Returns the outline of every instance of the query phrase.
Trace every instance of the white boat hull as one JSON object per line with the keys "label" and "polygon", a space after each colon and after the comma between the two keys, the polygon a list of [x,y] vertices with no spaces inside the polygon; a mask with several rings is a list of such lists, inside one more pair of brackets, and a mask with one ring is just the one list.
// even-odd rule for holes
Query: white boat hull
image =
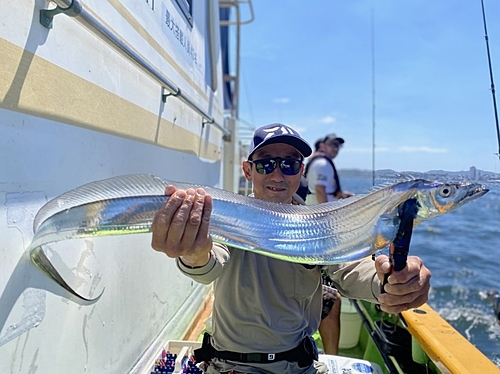
{"label": "white boat hull", "polygon": [[[0,53],[1,57],[0,95],[0,373],[65,373],[140,372],[142,364],[157,354],[159,340],[178,340],[184,337],[209,294],[210,288],[193,282],[178,271],[173,260],[150,249],[151,234],[114,237],[69,242],[49,248],[54,263],[65,263],[69,276],[81,281],[81,288],[95,295],[104,290],[100,300],[86,303],[71,296],[35,266],[26,251],[33,235],[33,219],[42,204],[62,193],[88,182],[123,174],[149,173],[169,179],[219,187],[223,185],[226,143],[222,129],[211,124],[184,101],[172,96],[162,99],[164,88],[146,72],[74,18],[61,14],[53,18],[53,29],[44,28],[39,22],[40,10],[47,5],[41,1],[1,2],[0,13],[5,15],[0,26]],[[180,88],[184,94],[218,123],[223,125],[221,58],[215,60],[214,71],[221,73],[211,81],[207,76],[207,15],[213,2],[201,3],[193,14],[193,28],[184,27],[184,46],[176,33],[165,25],[164,18],[167,13],[180,26],[184,17],[171,1],[143,2],[114,0],[105,2],[87,1],[83,7],[98,18]],[[188,39],[193,49],[185,47]]]}

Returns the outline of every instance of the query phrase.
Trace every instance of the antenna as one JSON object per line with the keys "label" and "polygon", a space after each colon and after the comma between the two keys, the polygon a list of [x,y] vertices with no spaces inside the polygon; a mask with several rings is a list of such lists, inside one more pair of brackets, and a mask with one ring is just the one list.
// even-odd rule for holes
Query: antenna
{"label": "antenna", "polygon": [[376,185],[375,184],[375,110],[376,108],[375,103],[375,42],[374,44],[375,37],[374,14],[373,7],[371,10],[371,47],[372,69],[372,186]]}
{"label": "antenna", "polygon": [[497,138],[499,146],[498,152],[494,153],[500,158],[500,135],[499,122],[497,108],[494,83],[492,66],[491,62],[491,58],[489,46],[489,42],[486,23],[486,19],[484,6],[484,2],[485,1],[481,0],[482,13],[485,36],[485,39],[487,52],[489,71],[491,85],[491,89],[493,101],[494,113],[496,126]]}

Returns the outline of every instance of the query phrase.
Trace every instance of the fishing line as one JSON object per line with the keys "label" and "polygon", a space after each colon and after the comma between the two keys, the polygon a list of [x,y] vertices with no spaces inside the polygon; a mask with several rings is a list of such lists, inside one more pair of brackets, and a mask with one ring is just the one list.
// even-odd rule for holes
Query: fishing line
{"label": "fishing line", "polygon": [[485,10],[484,6],[484,2],[485,1],[481,0],[482,13],[485,36],[485,39],[487,52],[488,64],[489,68],[490,82],[493,101],[494,113],[495,120],[496,126],[497,137],[499,148],[497,153],[494,153],[500,158],[500,133],[498,115],[496,100],[493,74],[490,51],[489,46],[489,41],[486,22]]}

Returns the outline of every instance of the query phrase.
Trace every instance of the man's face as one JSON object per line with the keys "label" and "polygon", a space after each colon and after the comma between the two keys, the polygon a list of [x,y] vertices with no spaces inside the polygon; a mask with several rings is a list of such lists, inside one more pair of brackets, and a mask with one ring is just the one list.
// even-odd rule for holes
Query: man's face
{"label": "man's face", "polygon": [[322,143],[322,151],[326,154],[332,159],[336,157],[338,154],[341,147],[341,144],[336,140],[329,140],[329,141]]}
{"label": "man's face", "polygon": [[[244,161],[242,167],[247,179],[253,183],[253,191],[256,198],[275,202],[288,203],[292,203],[292,197],[299,187],[300,181],[304,166],[301,161],[300,170],[296,175],[286,175],[280,168],[279,163],[273,171],[267,174],[261,174],[257,171],[262,169],[258,165]],[[287,144],[278,143],[266,146],[256,151],[252,156],[253,161],[272,158],[273,159],[278,157],[282,159],[291,160],[302,160],[301,154],[293,147]]]}

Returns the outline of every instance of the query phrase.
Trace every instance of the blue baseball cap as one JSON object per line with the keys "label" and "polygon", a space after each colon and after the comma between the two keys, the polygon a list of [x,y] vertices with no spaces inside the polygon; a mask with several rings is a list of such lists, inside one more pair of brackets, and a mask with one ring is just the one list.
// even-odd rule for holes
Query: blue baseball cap
{"label": "blue baseball cap", "polygon": [[259,128],[255,130],[250,146],[249,151],[248,159],[250,159],[255,151],[263,147],[271,144],[282,143],[290,145],[298,150],[302,155],[305,158],[311,155],[312,150],[309,144],[293,129],[285,125],[278,123],[274,123]]}

